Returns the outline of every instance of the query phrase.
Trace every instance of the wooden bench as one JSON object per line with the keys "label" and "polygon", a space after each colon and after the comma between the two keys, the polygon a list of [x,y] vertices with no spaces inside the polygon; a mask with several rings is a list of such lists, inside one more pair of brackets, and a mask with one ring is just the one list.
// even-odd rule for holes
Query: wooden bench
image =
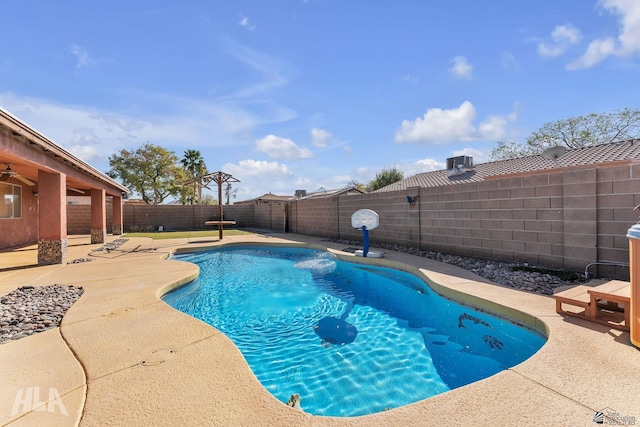
{"label": "wooden bench", "polygon": [[[613,280],[595,287],[581,285],[571,288],[553,295],[556,302],[556,313],[582,318],[598,323],[604,324],[613,328],[629,332],[630,318],[630,283],[621,281]],[[573,309],[565,309],[564,304],[575,308]]]}
{"label": "wooden bench", "polygon": [[[629,331],[630,327],[630,283],[617,280],[613,280],[604,284],[588,290],[590,297],[590,320],[617,328],[622,330]],[[624,325],[620,322],[619,315],[615,315],[621,311],[623,317]],[[602,301],[606,301],[605,305],[601,304]]]}
{"label": "wooden bench", "polygon": [[[565,314],[570,316],[581,317],[585,318],[590,315],[590,296],[588,291],[594,288],[584,285],[579,285],[553,295],[556,302],[556,312],[559,314]],[[562,305],[565,304],[575,307],[580,307],[582,311],[565,310]]]}

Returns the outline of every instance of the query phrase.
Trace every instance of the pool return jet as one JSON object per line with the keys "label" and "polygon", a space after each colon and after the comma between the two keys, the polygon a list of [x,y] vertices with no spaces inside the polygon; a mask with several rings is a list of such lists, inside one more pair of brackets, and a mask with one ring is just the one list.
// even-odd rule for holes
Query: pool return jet
{"label": "pool return jet", "polygon": [[369,251],[369,238],[368,231],[377,228],[379,225],[379,215],[375,212],[369,209],[360,209],[352,214],[351,219],[352,227],[356,229],[362,229],[363,233],[364,246],[364,250],[358,250],[355,252],[356,256],[377,258],[381,258],[384,256],[383,252]]}

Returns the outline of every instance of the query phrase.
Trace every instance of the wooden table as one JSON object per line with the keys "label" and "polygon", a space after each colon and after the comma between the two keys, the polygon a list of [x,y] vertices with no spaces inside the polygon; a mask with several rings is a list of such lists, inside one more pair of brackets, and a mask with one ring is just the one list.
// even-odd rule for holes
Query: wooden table
{"label": "wooden table", "polygon": [[228,220],[225,220],[221,221],[207,221],[206,220],[205,225],[235,225],[236,223],[236,221]]}
{"label": "wooden table", "polygon": [[235,225],[237,221],[227,220],[218,220],[216,221],[207,221],[206,220],[205,225],[217,225],[219,230],[219,239],[222,240],[223,238],[223,226],[226,225]]}

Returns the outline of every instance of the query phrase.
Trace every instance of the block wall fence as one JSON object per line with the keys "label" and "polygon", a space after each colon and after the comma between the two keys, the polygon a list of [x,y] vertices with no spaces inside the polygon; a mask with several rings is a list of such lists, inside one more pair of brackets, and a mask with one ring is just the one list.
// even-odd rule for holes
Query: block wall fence
{"label": "block wall fence", "polygon": [[[628,229],[638,221],[639,212],[632,209],[640,203],[640,165],[625,163],[603,167],[587,167],[566,169],[553,173],[541,173],[490,179],[480,182],[429,188],[415,188],[404,191],[365,194],[292,202],[289,215],[289,231],[332,238],[362,241],[362,232],[351,228],[350,214],[361,208],[373,209],[380,215],[380,226],[369,233],[370,242],[405,246],[457,255],[521,263],[583,272],[587,265],[594,262],[629,263],[629,244],[626,235]],[[629,280],[629,270],[625,267],[596,265],[589,269],[590,273]],[[412,209],[407,200],[408,195],[419,199]]]}
{"label": "block wall fence", "polygon": [[[351,228],[351,214],[362,208],[375,210],[380,215],[380,226],[369,233],[371,244],[378,243],[411,247],[426,251],[437,251],[450,254],[512,262],[583,272],[588,263],[629,263],[629,244],[626,235],[628,229],[638,221],[639,212],[633,208],[640,204],[640,164],[618,162],[596,167],[578,167],[549,172],[486,179],[481,182],[430,188],[414,188],[402,191],[299,200],[285,203],[224,205],[224,218],[237,221],[237,227],[251,227],[338,239],[362,241],[362,231]],[[218,207],[197,205],[165,205],[153,206],[124,203],[124,232],[141,227],[156,229],[161,224],[165,230],[207,230],[204,221],[218,219]],[[90,205],[68,205],[68,234],[88,234],[90,227]],[[629,280],[629,268],[617,266],[597,265],[589,270],[590,274]],[[407,196],[418,196],[416,205],[412,208],[407,201]],[[108,205],[107,232],[111,232],[111,209]]]}
{"label": "block wall fence", "polygon": [[[157,230],[159,226],[168,231],[218,229],[204,224],[206,221],[219,219],[218,205],[158,205],[132,204],[124,203],[123,210],[124,233],[143,229],[150,230]],[[67,234],[89,234],[90,230],[91,209],[90,205],[67,205]],[[223,219],[237,220],[237,227],[256,227],[255,212],[255,205],[223,205]],[[112,233],[112,212],[111,202],[108,200],[106,209],[107,213],[107,233]],[[265,226],[272,224],[268,211],[260,210],[262,215],[260,224]]]}

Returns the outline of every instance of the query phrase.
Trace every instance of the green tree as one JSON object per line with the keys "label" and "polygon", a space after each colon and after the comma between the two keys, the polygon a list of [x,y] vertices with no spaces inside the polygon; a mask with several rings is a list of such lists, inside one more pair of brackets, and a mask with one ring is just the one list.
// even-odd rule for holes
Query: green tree
{"label": "green tree", "polygon": [[202,204],[205,205],[217,205],[218,203],[216,199],[210,194],[205,194],[202,199]]}
{"label": "green tree", "polygon": [[402,180],[404,176],[403,172],[400,171],[394,167],[395,168],[389,169],[384,169],[380,172],[376,174],[375,178],[371,181],[369,183],[367,187],[370,191],[374,191],[396,182]]}
{"label": "green tree", "polygon": [[362,183],[355,180],[351,180],[347,185],[347,187],[352,187],[364,192],[366,191],[366,185]]}
{"label": "green tree", "polygon": [[182,170],[180,171],[184,177],[184,179],[177,181],[180,185],[179,186],[178,195],[177,193],[179,203],[183,205],[189,205],[194,204],[196,197],[194,190],[190,185],[190,182],[186,171]]}
{"label": "green tree", "polygon": [[171,195],[175,196],[180,194],[180,182],[186,179],[184,172],[179,165],[177,156],[172,152],[161,147],[146,143],[135,151],[121,150],[119,154],[115,154],[109,157],[110,171],[106,173],[112,178],[120,178],[123,184],[138,193],[146,203],[156,205],[162,203],[166,197]]}
{"label": "green tree", "polygon": [[185,151],[183,157],[180,161],[188,176],[188,182],[193,185],[193,195],[198,197],[193,200],[191,204],[196,203],[201,203],[202,199],[202,189],[204,185],[202,177],[208,173],[205,162],[199,150],[190,149]]}
{"label": "green tree", "polygon": [[640,134],[640,109],[626,108],[608,113],[593,113],[582,116],[577,116],[546,123],[530,135],[522,145],[515,142],[498,142],[497,146],[490,152],[490,160],[501,160],[538,154],[549,148],[556,146],[563,146],[570,149],[593,145],[637,138]]}

